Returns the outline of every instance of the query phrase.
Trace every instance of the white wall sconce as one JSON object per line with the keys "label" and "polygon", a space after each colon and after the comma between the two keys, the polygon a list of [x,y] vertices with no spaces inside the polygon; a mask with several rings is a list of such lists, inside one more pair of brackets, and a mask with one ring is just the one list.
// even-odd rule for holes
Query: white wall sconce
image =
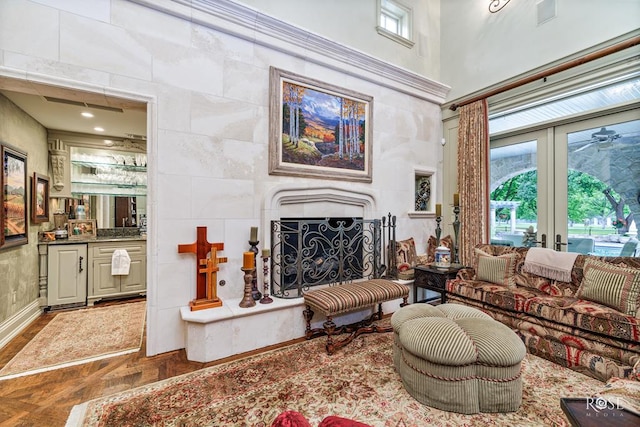
{"label": "white wall sconce", "polygon": [[489,9],[490,12],[493,13],[499,12],[510,0],[490,0]]}

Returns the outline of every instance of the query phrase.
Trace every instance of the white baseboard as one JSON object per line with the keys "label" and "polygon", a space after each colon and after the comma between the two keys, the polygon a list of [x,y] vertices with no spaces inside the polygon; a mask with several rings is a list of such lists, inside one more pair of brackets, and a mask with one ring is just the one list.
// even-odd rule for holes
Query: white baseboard
{"label": "white baseboard", "polygon": [[0,324],[0,349],[4,347],[10,341],[21,332],[43,313],[38,300],[35,300],[6,321]]}

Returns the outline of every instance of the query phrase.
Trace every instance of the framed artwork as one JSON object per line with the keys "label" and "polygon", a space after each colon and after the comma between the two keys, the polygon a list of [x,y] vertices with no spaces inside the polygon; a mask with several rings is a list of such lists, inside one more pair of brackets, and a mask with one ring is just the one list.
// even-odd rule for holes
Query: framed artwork
{"label": "framed artwork", "polygon": [[49,177],[35,173],[32,179],[31,200],[31,219],[33,223],[38,223],[49,222]]}
{"label": "framed artwork", "polygon": [[435,196],[435,188],[437,188],[436,173],[435,169],[419,167],[421,168],[414,168],[413,180],[414,196],[411,207],[408,212],[408,216],[412,218],[424,218],[440,216],[436,211]]}
{"label": "framed artwork", "polygon": [[27,154],[7,145],[1,145],[2,170],[1,179],[2,188],[3,204],[1,222],[3,224],[0,241],[2,249],[28,243],[27,190]]}
{"label": "framed artwork", "polygon": [[427,175],[417,175],[415,178],[415,211],[420,212],[424,212],[428,211],[430,206],[431,192],[431,176]]}
{"label": "framed artwork", "polygon": [[282,175],[366,182],[372,182],[372,119],[373,98],[359,93],[271,67],[270,72],[270,118],[269,173],[273,175]]}
{"label": "framed artwork", "polygon": [[96,238],[97,234],[96,219],[85,219],[83,220],[68,220],[68,236],[69,240],[82,240]]}

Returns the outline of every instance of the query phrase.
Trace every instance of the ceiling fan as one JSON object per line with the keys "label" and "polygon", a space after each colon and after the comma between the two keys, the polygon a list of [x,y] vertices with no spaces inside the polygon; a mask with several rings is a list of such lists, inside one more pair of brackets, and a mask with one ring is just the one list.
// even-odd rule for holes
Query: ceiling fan
{"label": "ceiling fan", "polygon": [[592,134],[592,139],[593,139],[599,142],[607,141],[609,142],[621,137],[621,135],[616,133],[616,131],[612,130],[607,130],[606,127],[602,127],[599,131]]}
{"label": "ceiling fan", "polygon": [[599,131],[592,133],[590,140],[583,141],[584,145],[575,150],[574,153],[579,152],[591,146],[595,143],[598,149],[602,148],[606,148],[610,147],[612,142],[622,136],[614,130],[609,130],[605,127],[602,127]]}

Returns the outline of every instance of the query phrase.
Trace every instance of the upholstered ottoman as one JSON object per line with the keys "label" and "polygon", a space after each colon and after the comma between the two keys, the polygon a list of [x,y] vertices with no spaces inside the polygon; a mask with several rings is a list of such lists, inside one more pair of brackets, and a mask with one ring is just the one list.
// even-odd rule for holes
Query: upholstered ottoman
{"label": "upholstered ottoman", "polygon": [[526,353],[525,345],[511,329],[476,309],[456,304],[433,306],[426,304],[415,304],[396,311],[391,320],[395,338],[394,363],[407,391],[419,402],[442,410],[470,414],[480,412],[508,412],[517,410],[522,401],[522,381],[520,373],[520,364]]}

